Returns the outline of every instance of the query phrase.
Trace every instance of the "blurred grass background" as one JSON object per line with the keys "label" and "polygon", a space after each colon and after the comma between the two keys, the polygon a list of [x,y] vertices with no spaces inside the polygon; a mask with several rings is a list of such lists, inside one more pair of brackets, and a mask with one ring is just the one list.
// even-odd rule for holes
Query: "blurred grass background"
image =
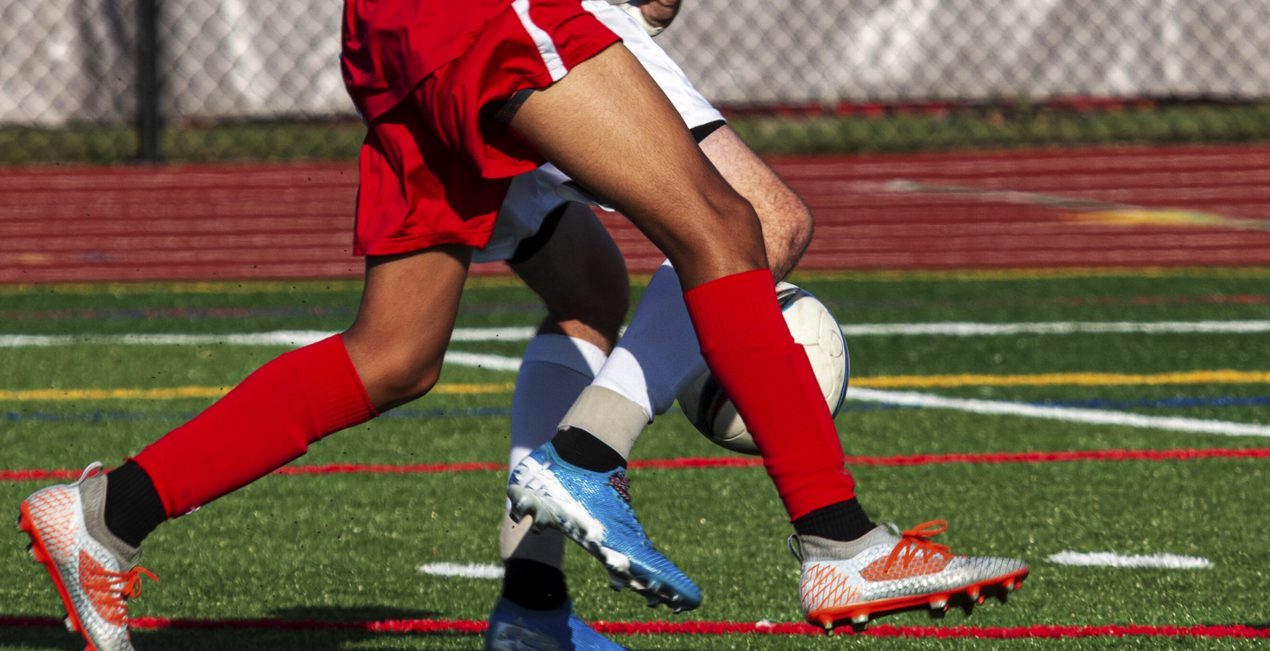
{"label": "blurred grass background", "polygon": [[[878,107],[872,114],[833,115],[826,112],[800,115],[739,111],[730,116],[731,125],[754,150],[762,154],[873,153],[1029,147],[1061,147],[1136,144],[1242,143],[1270,140],[1270,104],[1184,102],[1164,103],[1142,101],[1089,109],[1035,104],[1019,101],[980,106],[933,108]],[[163,160],[173,162],[283,161],[288,160],[354,160],[365,131],[355,119],[334,122],[290,121],[168,125],[161,130],[159,151]],[[59,164],[76,163],[115,164],[134,160],[138,147],[137,132],[129,127],[86,126],[55,129],[0,127],[0,165]]]}

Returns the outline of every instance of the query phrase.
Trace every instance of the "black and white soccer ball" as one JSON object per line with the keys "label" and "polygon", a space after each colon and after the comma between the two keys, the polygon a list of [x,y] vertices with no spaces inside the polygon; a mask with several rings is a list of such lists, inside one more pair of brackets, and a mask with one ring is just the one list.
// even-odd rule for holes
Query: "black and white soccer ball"
{"label": "black and white soccer ball", "polygon": [[[794,341],[802,346],[806,352],[824,398],[832,414],[837,415],[845,398],[850,376],[850,364],[847,344],[838,322],[822,302],[805,289],[783,281],[776,286],[778,300]],[[680,406],[687,418],[706,438],[720,446],[738,452],[757,455],[758,449],[735,407],[711,373],[707,370],[688,384],[678,396]]]}

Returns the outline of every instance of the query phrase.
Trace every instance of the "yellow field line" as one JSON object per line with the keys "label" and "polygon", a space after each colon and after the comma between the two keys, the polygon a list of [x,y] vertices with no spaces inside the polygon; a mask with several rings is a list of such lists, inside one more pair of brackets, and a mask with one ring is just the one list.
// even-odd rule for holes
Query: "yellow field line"
{"label": "yellow field line", "polygon": [[[185,399],[214,399],[225,395],[231,387],[195,386],[162,388],[109,388],[105,389],[83,388],[16,390],[0,390],[0,401],[74,401],[97,400],[162,400]],[[446,395],[466,395],[510,393],[515,385],[511,383],[491,384],[443,384],[435,387],[431,393]]]}
{"label": "yellow field line", "polygon": [[[1254,371],[1215,370],[1150,374],[1081,373],[1058,373],[1019,375],[992,375],[970,374],[940,375],[905,375],[852,378],[851,384],[860,388],[887,389],[950,388],[976,386],[1135,386],[1197,384],[1251,384],[1270,383],[1270,372]],[[163,388],[81,388],[0,390],[0,402],[27,401],[216,399],[228,392],[229,387],[187,386]],[[511,393],[514,383],[455,383],[438,385],[431,393],[442,395],[478,395]]]}

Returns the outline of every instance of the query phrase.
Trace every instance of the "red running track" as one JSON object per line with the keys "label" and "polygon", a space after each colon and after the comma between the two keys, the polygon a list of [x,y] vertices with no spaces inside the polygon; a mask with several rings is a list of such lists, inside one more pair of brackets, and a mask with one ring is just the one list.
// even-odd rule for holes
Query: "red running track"
{"label": "red running track", "polygon": [[[771,164],[810,205],[817,216],[817,237],[803,261],[801,269],[930,269],[1270,265],[1270,145],[1130,148],[774,158]],[[0,171],[0,283],[353,277],[360,275],[360,262],[351,257],[351,219],[357,173],[352,163],[193,166],[11,168]],[[635,272],[649,272],[662,258],[651,245],[619,216],[603,216]],[[1136,208],[1200,212],[1217,216],[1213,224],[1170,225],[1149,217],[1144,223],[1116,223],[1105,212]],[[505,274],[503,265],[478,265],[475,274]]]}

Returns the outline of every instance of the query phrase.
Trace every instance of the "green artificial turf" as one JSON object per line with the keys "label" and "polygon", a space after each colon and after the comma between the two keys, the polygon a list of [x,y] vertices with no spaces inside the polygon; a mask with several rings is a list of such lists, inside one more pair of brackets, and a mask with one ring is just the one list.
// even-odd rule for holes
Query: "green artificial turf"
{"label": "green artificial turf", "polygon": [[[862,503],[873,517],[907,526],[942,517],[952,526],[939,540],[959,551],[1024,558],[1033,574],[1007,605],[992,603],[936,621],[921,612],[899,613],[878,623],[899,626],[1268,626],[1263,596],[1270,593],[1270,548],[1263,542],[1270,492],[1264,479],[1265,458],[854,467]],[[310,630],[304,622],[360,622],[405,619],[483,620],[498,594],[498,581],[427,576],[416,569],[429,562],[496,564],[504,475],[497,471],[411,474],[274,475],[161,528],[146,543],[144,564],[163,578],[133,604],[134,616],[216,621],[250,619],[293,623],[297,628],[169,629],[135,632],[138,649],[476,649],[481,641],[473,634],[375,633],[350,629]],[[784,546],[789,530],[774,491],[760,468],[632,469],[634,504],[658,546],[701,584],[706,600],[699,610],[678,616],[648,608],[634,594],[610,592],[600,566],[578,549],[568,551],[567,570],[577,610],[584,618],[620,622],[801,621],[797,598],[798,565]],[[1264,320],[1270,317],[1263,270],[996,277],[921,274],[803,275],[796,280],[818,294],[845,323]],[[236,287],[169,285],[0,287],[0,334],[256,333],[276,329],[336,331],[349,323],[357,296],[357,283],[247,283]],[[1270,333],[1189,335],[863,336],[850,339],[854,378],[962,374],[1025,376],[1046,373],[1266,372],[1270,366]],[[890,406],[850,399],[837,419],[848,454],[865,456],[1122,449],[1267,448],[1265,439]],[[512,373],[450,365],[441,386],[482,385],[488,393],[434,395],[316,444],[296,465],[501,462],[506,458]],[[0,349],[0,391],[227,387],[285,348],[275,346],[80,344]],[[211,399],[41,400],[0,399],[0,469],[77,469],[95,458],[112,465],[199,411]],[[1270,389],[1264,381],[1237,384],[980,386],[904,390],[943,396],[1021,403],[1067,404],[1147,415],[1270,424]],[[1257,648],[1257,640],[1164,637],[992,640],[731,635],[636,635],[614,637],[634,649],[950,649]],[[27,559],[17,531],[0,543],[0,618],[59,617],[62,609],[42,570]],[[466,293],[460,327],[533,326],[543,314],[532,294],[503,280],[477,280]],[[725,455],[673,411],[655,422],[634,452],[636,460]],[[1198,555],[1214,563],[1204,570],[1078,568],[1054,564],[1048,556],[1063,551]],[[56,627],[6,625],[0,620],[0,650],[83,648],[79,640]],[[454,343],[455,350],[517,357],[525,342]],[[0,505],[11,505],[47,482],[0,480]]]}

